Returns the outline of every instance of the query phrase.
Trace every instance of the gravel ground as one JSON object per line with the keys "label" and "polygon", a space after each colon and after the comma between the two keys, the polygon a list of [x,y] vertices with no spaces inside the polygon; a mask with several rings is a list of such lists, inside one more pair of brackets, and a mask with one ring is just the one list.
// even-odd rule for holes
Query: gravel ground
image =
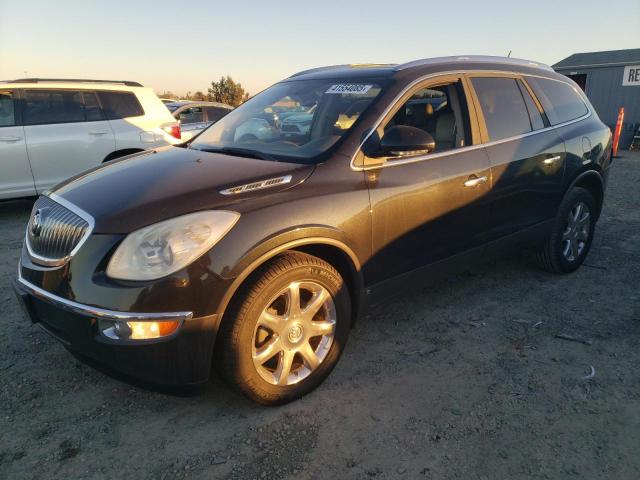
{"label": "gravel ground", "polygon": [[[256,406],[214,379],[205,392],[195,396],[174,396],[134,387],[108,377],[77,361],[56,341],[25,319],[10,289],[30,208],[29,201],[0,203],[0,307],[5,314],[0,326],[0,478],[63,478],[233,478],[313,478],[544,479],[640,479],[640,289],[640,155],[625,153],[614,164],[605,207],[586,266],[570,276],[555,276],[536,269],[525,259],[507,259],[443,281],[439,285],[405,294],[370,313],[354,329],[342,360],[328,380],[314,393],[290,405],[273,409]],[[584,344],[555,337],[561,333],[589,340]],[[584,379],[594,366],[595,378]]]}

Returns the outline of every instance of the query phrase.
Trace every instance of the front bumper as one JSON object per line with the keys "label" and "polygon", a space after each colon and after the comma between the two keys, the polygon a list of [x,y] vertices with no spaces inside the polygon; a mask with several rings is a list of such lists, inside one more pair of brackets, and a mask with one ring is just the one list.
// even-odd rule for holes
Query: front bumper
{"label": "front bumper", "polygon": [[[142,381],[165,386],[191,386],[205,383],[209,379],[217,321],[217,315],[194,318],[190,311],[147,313],[116,311],[79,303],[53,294],[27,281],[19,274],[13,285],[18,298],[32,322],[38,324],[60,341],[69,349],[104,366],[108,369]],[[125,321],[177,320],[181,322],[180,328],[171,336],[150,340],[124,342],[107,338],[98,329],[98,319]]]}

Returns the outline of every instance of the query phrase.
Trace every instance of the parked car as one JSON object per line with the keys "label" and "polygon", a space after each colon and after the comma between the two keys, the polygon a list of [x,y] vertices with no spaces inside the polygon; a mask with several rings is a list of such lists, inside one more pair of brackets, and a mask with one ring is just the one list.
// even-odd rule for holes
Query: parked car
{"label": "parked car", "polygon": [[169,104],[180,101],[176,99],[164,98],[160,98],[160,99],[165,105]]}
{"label": "parked car", "polygon": [[316,105],[313,106],[304,112],[288,114],[282,121],[281,128],[282,133],[293,135],[308,135],[314,115]]}
{"label": "parked car", "polygon": [[224,104],[216,102],[190,102],[181,104],[177,103],[167,105],[168,108],[176,106],[172,111],[174,118],[180,121],[181,129],[181,133],[183,141],[189,140],[209,126],[219,120],[231,111],[234,107]]}
{"label": "parked car", "polygon": [[190,104],[195,102],[188,100],[173,100],[170,102],[163,102],[168,110],[173,113],[174,111],[183,106]]}
{"label": "parked car", "polygon": [[[127,375],[166,385],[198,385],[208,380],[213,366],[246,395],[262,404],[278,404],[292,400],[316,388],[338,363],[353,324],[365,308],[405,289],[515,250],[533,249],[542,266],[551,272],[568,273],[580,267],[589,251],[602,205],[611,159],[611,134],[574,81],[532,62],[492,57],[448,57],[387,66],[331,67],[295,74],[245,102],[188,144],[147,151],[69,180],[37,200],[28,224],[15,287],[31,318],[64,342],[67,348]],[[308,134],[294,138],[281,134],[268,140],[237,138],[236,129],[283,99],[317,105]],[[428,123],[412,113],[418,99],[441,97]]]}
{"label": "parked car", "polygon": [[181,141],[179,125],[152,90],[137,83],[127,81],[24,79],[0,83],[0,199],[33,196],[74,175],[105,162],[150,148],[174,144]]}

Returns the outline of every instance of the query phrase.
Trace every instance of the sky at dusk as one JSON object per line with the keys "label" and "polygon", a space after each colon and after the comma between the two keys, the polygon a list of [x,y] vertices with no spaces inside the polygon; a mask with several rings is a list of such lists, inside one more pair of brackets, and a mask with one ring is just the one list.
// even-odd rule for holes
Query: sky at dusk
{"label": "sky at dusk", "polygon": [[584,1],[542,0],[534,2],[498,1],[334,1],[308,2],[302,1],[142,1],[0,0],[0,79],[27,77],[49,77],[123,79],[138,81],[161,92],[167,90],[179,93],[206,89],[210,82],[228,74],[253,94],[296,71],[317,66],[348,63],[394,63],[435,56],[474,54],[508,55],[552,64],[573,53],[640,47],[640,0]]}

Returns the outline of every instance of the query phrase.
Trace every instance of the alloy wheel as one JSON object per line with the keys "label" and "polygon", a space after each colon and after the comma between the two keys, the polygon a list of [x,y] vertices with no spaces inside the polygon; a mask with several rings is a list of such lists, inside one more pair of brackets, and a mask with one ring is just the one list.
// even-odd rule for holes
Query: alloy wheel
{"label": "alloy wheel", "polygon": [[311,281],[296,281],[290,283],[274,297],[263,310],[257,321],[252,342],[252,359],[256,370],[263,379],[273,385],[284,386],[295,384],[307,377],[324,361],[333,343],[336,325],[336,308],[332,297],[328,290],[319,284]]}
{"label": "alloy wheel", "polygon": [[589,207],[583,202],[578,202],[569,212],[565,229],[562,235],[562,252],[564,257],[570,262],[574,262],[580,255],[583,251],[589,237],[591,218]]}

